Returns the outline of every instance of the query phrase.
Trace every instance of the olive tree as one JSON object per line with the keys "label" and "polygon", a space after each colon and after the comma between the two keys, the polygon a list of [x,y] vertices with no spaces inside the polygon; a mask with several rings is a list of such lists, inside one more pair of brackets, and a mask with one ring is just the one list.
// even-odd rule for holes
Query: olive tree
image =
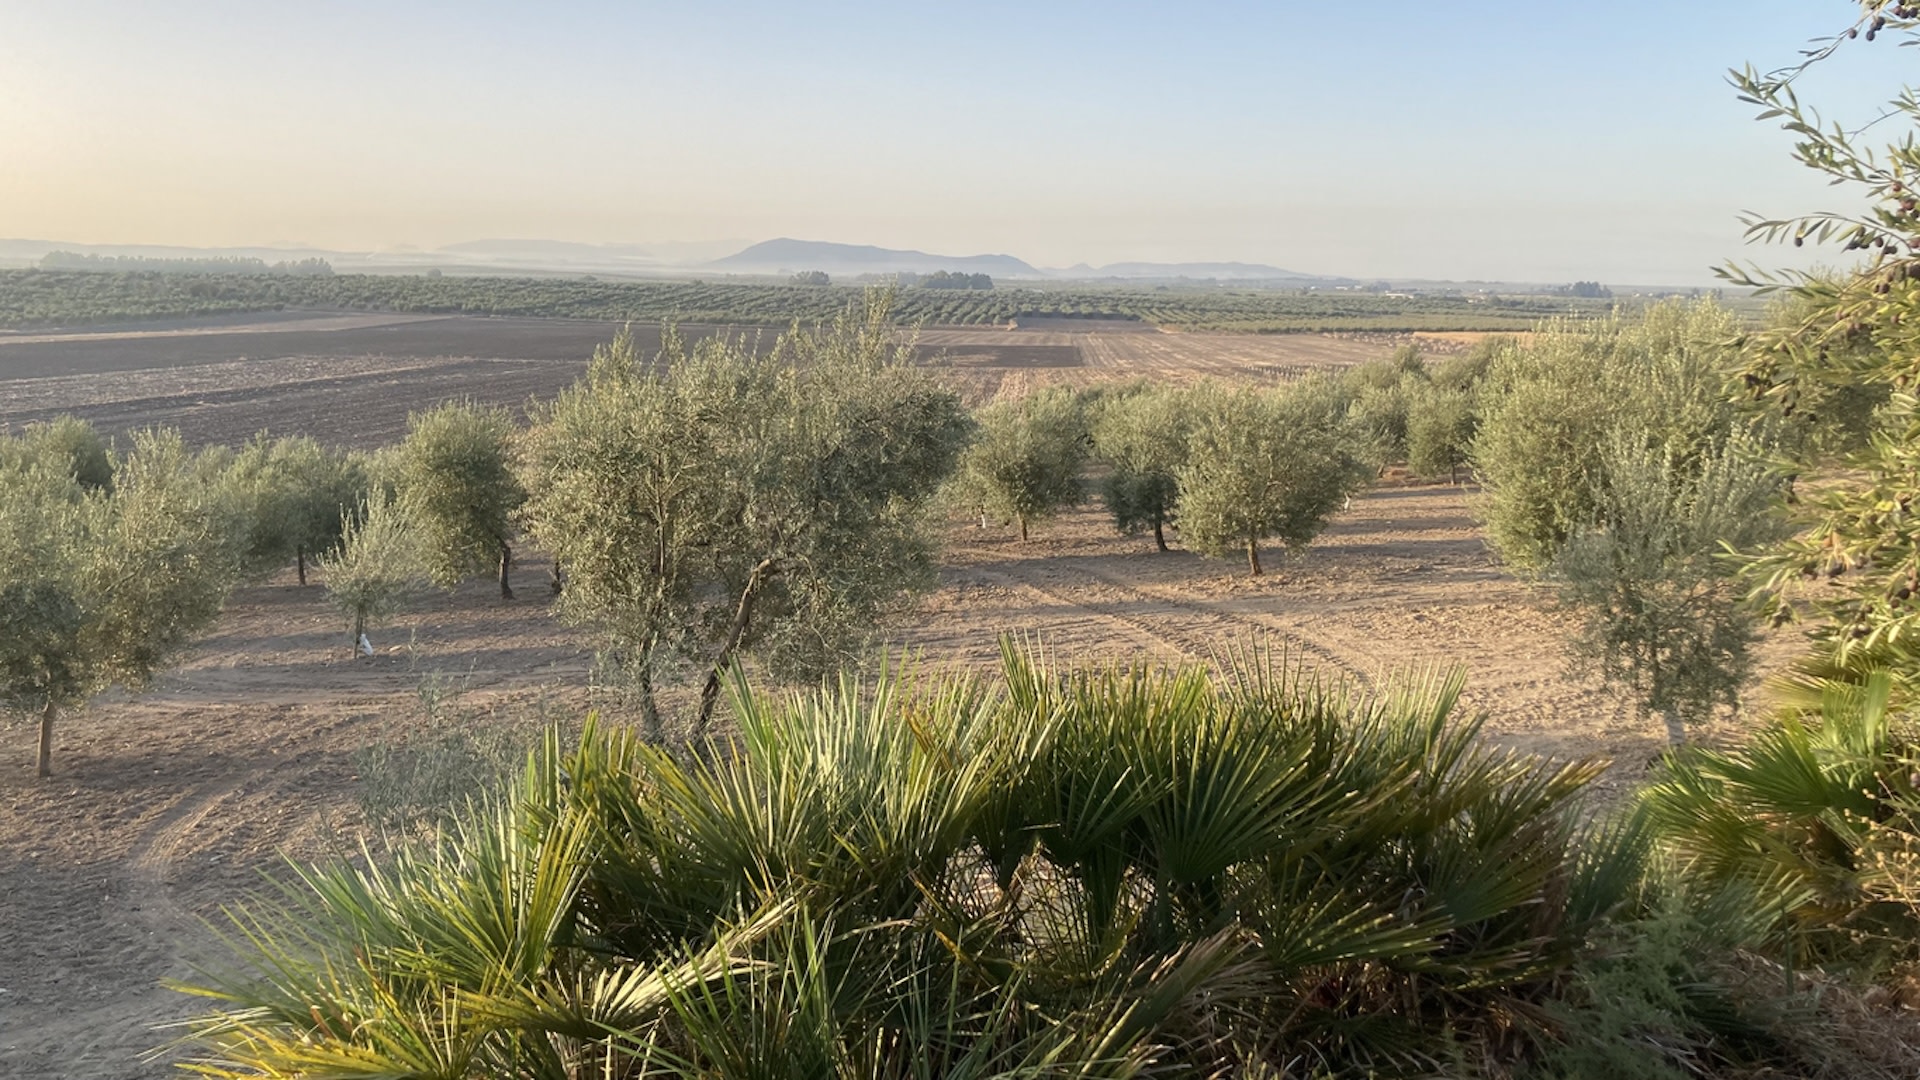
{"label": "olive tree", "polygon": [[61,415],[50,422],[28,424],[18,437],[0,441],[0,467],[18,468],[31,461],[43,461],[58,474],[68,476],[85,490],[101,490],[110,488],[113,479],[114,463],[109,442],[88,423],[70,415]]}
{"label": "olive tree", "polygon": [[1293,550],[1305,549],[1350,495],[1365,485],[1372,471],[1355,450],[1356,438],[1328,404],[1331,399],[1324,386],[1311,380],[1280,390],[1210,388],[1198,394],[1188,463],[1177,471],[1181,499],[1177,507],[1181,537],[1202,553],[1218,557],[1243,549],[1252,575],[1262,574],[1259,543],[1276,537]]}
{"label": "olive tree", "polygon": [[1187,461],[1193,419],[1189,393],[1173,387],[1139,387],[1103,398],[1094,410],[1092,434],[1096,454],[1110,467],[1100,486],[1100,493],[1119,529],[1129,535],[1150,529],[1159,552],[1169,551],[1164,528],[1173,521],[1179,494],[1178,471]]}
{"label": "olive tree", "polygon": [[1489,496],[1483,510],[1490,542],[1507,564],[1536,573],[1548,567],[1571,535],[1594,520],[1606,483],[1603,451],[1614,432],[1628,426],[1688,458],[1719,447],[1743,421],[1726,393],[1726,375],[1739,329],[1730,312],[1710,301],[1661,303],[1633,319],[1618,314],[1596,320],[1560,319],[1544,324],[1527,345],[1497,354],[1481,391],[1479,423],[1472,450],[1472,463]]}
{"label": "olive tree", "polygon": [[951,473],[971,428],[957,397],[894,342],[886,294],[877,294],[830,325],[786,333],[764,357],[733,340],[707,339],[690,349],[673,333],[650,363],[624,334],[597,351],[586,378],[537,411],[527,442],[525,519],[531,535],[568,570],[558,609],[568,620],[598,630],[636,680],[644,720],[656,736],[662,731],[655,682],[685,664],[704,676],[695,723],[703,731],[712,715],[726,669],[749,654],[786,676],[815,676],[845,661],[885,615],[901,608],[933,581],[933,537],[925,519],[928,502]]}
{"label": "olive tree", "polygon": [[1732,580],[1736,567],[1725,556],[1726,550],[1751,551],[1780,537],[1780,520],[1772,505],[1781,488],[1781,476],[1768,462],[1768,449],[1738,437],[1704,453],[1692,446],[1652,440],[1642,431],[1624,430],[1611,435],[1601,454],[1606,480],[1594,494],[1595,518],[1568,538],[1550,567],[1561,597],[1584,621],[1574,643],[1575,660],[1635,692],[1644,712],[1663,717],[1670,743],[1684,743],[1688,723],[1704,719],[1717,703],[1735,704],[1750,669],[1756,619]]}
{"label": "olive tree", "polygon": [[382,492],[370,495],[348,519],[340,546],[320,557],[319,563],[328,598],[349,620],[354,648],[358,649],[366,630],[392,617],[408,597],[420,589],[426,578],[418,541],[402,508]]}
{"label": "olive tree", "polygon": [[1022,541],[1029,539],[1029,526],[1079,502],[1084,495],[1081,473],[1091,450],[1087,419],[1079,397],[1069,388],[1055,386],[1041,389],[1017,399],[992,403],[977,412],[979,435],[961,461],[954,496],[980,513],[1017,521]]}
{"label": "olive tree", "polygon": [[516,473],[514,444],[515,426],[506,410],[465,403],[450,403],[409,417],[409,433],[395,451],[392,473],[398,496],[418,533],[429,574],[441,587],[450,587],[465,578],[496,567],[501,598],[514,599],[509,577],[513,557],[511,520],[526,497]]}
{"label": "olive tree", "polygon": [[1353,423],[1364,453],[1379,469],[1407,458],[1412,399],[1427,386],[1429,379],[1426,363],[1417,346],[1407,345],[1396,349],[1390,356],[1362,364],[1348,371],[1340,381],[1341,388],[1349,397]]}
{"label": "olive tree", "polygon": [[1675,743],[1718,702],[1732,702],[1748,671],[1755,616],[1729,580],[1728,550],[1750,551],[1778,535],[1773,500],[1782,483],[1767,458],[1775,452],[1774,425],[1735,405],[1726,383],[1739,329],[1725,308],[1705,302],[1656,304],[1640,317],[1557,322],[1494,360],[1482,389],[1482,416],[1473,457],[1490,494],[1486,509],[1490,542],[1511,566],[1550,577],[1582,621],[1571,647],[1577,662],[1634,691],[1644,711],[1662,716]]}
{"label": "olive tree", "polygon": [[263,432],[245,445],[234,456],[220,482],[221,490],[245,525],[244,564],[250,574],[264,574],[294,560],[299,584],[305,587],[309,560],[333,551],[339,546],[349,516],[367,499],[371,483],[366,462],[361,456],[324,447],[309,437],[271,438]]}
{"label": "olive tree", "polygon": [[1415,474],[1428,479],[1446,478],[1457,485],[1461,467],[1468,463],[1471,445],[1478,425],[1475,398],[1471,391],[1450,389],[1431,384],[1413,395],[1410,401],[1407,428],[1407,464]]}
{"label": "olive tree", "polygon": [[135,435],[128,454],[115,465],[112,490],[85,487],[68,466],[22,454],[0,469],[0,702],[10,709],[39,716],[38,774],[50,775],[54,728],[58,717],[111,685],[140,690],[219,612],[235,572],[215,499],[193,475],[193,462],[176,433],[152,432]]}

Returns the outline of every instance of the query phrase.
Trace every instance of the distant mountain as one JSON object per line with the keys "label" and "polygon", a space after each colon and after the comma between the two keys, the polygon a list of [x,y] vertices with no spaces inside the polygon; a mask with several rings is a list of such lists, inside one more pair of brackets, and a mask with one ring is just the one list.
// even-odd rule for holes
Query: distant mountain
{"label": "distant mountain", "polygon": [[942,271],[987,274],[995,278],[1038,278],[1046,276],[1021,259],[1006,255],[951,256],[867,246],[782,238],[755,244],[735,254],[709,263],[709,269],[746,274],[778,274],[820,269],[832,275],[927,273]]}
{"label": "distant mountain", "polygon": [[37,260],[50,252],[57,251],[108,256],[125,256],[143,258],[206,258],[210,257],[257,258],[270,262],[316,257],[328,258],[340,254],[310,247],[280,247],[270,246],[205,248],[173,245],[123,245],[62,242],[25,239],[0,239],[0,258]]}
{"label": "distant mountain", "polygon": [[1121,262],[1096,268],[1081,264],[1067,270],[1054,272],[1055,276],[1086,279],[1169,280],[1185,279],[1229,281],[1294,281],[1319,283],[1342,282],[1346,279],[1299,273],[1267,265],[1231,262],[1156,263],[1150,262]]}

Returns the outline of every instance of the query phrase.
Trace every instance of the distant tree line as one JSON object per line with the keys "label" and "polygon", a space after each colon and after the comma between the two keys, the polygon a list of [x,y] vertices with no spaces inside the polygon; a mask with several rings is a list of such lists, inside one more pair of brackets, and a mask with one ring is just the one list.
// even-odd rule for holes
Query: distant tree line
{"label": "distant tree line", "polygon": [[38,265],[41,269],[92,272],[239,275],[330,276],[335,272],[329,262],[318,257],[292,261],[282,261],[270,264],[261,259],[252,257],[197,257],[165,258],[101,255],[56,251],[43,256]]}
{"label": "distant tree line", "polygon": [[1587,299],[1611,299],[1613,295],[1610,289],[1596,281],[1577,281],[1569,285],[1552,290],[1556,295]]}
{"label": "distant tree line", "polygon": [[794,286],[811,287],[826,287],[832,284],[830,276],[826,272],[818,270],[795,272],[791,277],[789,283]]}
{"label": "distant tree line", "polygon": [[990,276],[984,273],[969,274],[961,272],[938,271],[919,277],[917,284],[919,288],[987,291],[993,289],[994,285]]}

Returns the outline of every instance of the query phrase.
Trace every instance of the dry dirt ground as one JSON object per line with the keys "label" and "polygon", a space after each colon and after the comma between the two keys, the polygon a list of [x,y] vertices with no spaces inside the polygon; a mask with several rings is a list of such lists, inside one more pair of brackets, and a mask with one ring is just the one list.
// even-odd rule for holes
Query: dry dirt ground
{"label": "dry dirt ground", "polygon": [[[160,986],[222,956],[207,921],[297,860],[350,852],[362,836],[354,752],[420,725],[430,697],[459,689],[458,715],[577,717],[594,701],[592,648],[549,615],[537,559],[521,571],[521,599],[503,603],[485,582],[426,598],[377,636],[378,656],[354,661],[320,589],[281,578],[238,591],[214,632],[148,695],[104,700],[60,723],[53,778],[33,777],[31,728],[0,725],[0,1077],[128,1078],[169,1074],[164,1024],[192,1011],[195,1002]],[[1564,675],[1565,624],[1490,558],[1472,522],[1471,489],[1390,481],[1361,496],[1303,558],[1269,556],[1270,573],[1250,580],[1240,564],[1153,552],[1150,539],[1117,536],[1092,506],[1040,527],[1024,544],[1009,531],[950,522],[940,585],[888,638],[935,664],[992,665],[1000,632],[1038,634],[1062,660],[1208,659],[1219,647],[1258,641],[1366,685],[1395,669],[1457,664],[1469,668],[1468,706],[1488,713],[1487,737],[1505,746],[1559,756],[1601,755],[1618,763],[1601,783],[1602,798],[1633,786],[1659,738],[1619,697]],[[247,437],[262,415],[276,428],[356,441],[394,434],[406,411],[518,371],[508,402],[563,386],[580,369],[595,328],[566,326],[558,345],[534,327],[479,319],[218,327],[220,334],[179,333],[143,368],[102,340],[0,343],[0,424],[69,407],[178,423],[197,444]],[[927,332],[922,346],[946,354],[976,401],[1054,379],[1078,382],[1134,376],[1275,379],[1381,355],[1393,342],[1313,336],[1173,335],[1102,328]],[[407,353],[349,354],[359,333],[405,334]],[[268,338],[301,346],[275,353]],[[1707,738],[1735,730],[1732,717]]]}
{"label": "dry dirt ground", "polygon": [[[0,335],[0,431],[72,412],[112,435],[150,426],[175,426],[193,445],[236,444],[265,429],[279,435],[309,435],[331,445],[365,448],[393,441],[405,432],[408,411],[458,397],[513,408],[553,395],[580,377],[595,346],[614,337],[618,324],[579,320],[317,313],[163,323],[108,331]],[[1310,370],[1351,365],[1388,352],[1399,339],[1384,336],[1171,334],[1128,323],[1057,320],[1040,329],[926,329],[914,338],[915,352],[927,361],[948,362],[971,403],[1022,390],[1036,381],[1064,381],[1080,385],[1123,378],[1189,379],[1207,377],[1282,380]],[[773,337],[766,331],[687,326],[686,335],[734,334],[765,344]],[[659,347],[660,327],[635,325],[636,342],[648,354]],[[1424,347],[1444,352],[1452,343],[1432,338]]]}

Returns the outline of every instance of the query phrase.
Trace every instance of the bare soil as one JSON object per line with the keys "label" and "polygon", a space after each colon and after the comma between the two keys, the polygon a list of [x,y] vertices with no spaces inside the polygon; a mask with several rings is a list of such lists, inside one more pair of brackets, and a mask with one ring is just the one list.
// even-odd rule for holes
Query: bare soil
{"label": "bare soil", "polygon": [[[581,377],[595,346],[613,339],[619,324],[579,320],[310,313],[157,323],[133,329],[0,335],[0,431],[72,413],[112,435],[158,425],[177,427],[192,445],[239,444],[259,432],[311,436],[331,445],[366,448],[392,441],[404,433],[408,412],[454,398],[523,410],[531,401],[549,398]],[[1385,334],[1362,338],[1310,335],[1168,334],[1134,324],[1066,330],[926,329],[913,338],[914,352],[929,363],[948,363],[972,403],[1053,380],[1082,385],[1118,379],[1286,379],[1311,370],[1355,364],[1389,351],[1397,339]],[[688,337],[729,333],[766,345],[775,335],[756,329],[686,327]],[[631,329],[643,354],[659,349],[661,327],[635,324]]]}
{"label": "bare soil", "polygon": [[[463,708],[577,719],[597,696],[590,643],[552,618],[537,557],[521,568],[519,601],[503,602],[485,581],[426,598],[375,636],[377,656],[353,660],[344,627],[317,586],[298,587],[291,574],[237,591],[213,633],[147,695],[109,697],[59,723],[54,778],[34,778],[30,726],[0,726],[0,1076],[103,1080],[170,1075],[166,1024],[194,1011],[196,1002],[161,986],[223,956],[209,921],[297,861],[351,854],[363,836],[353,752],[420,723],[428,690],[460,689]],[[1487,715],[1486,737],[1503,746],[1562,757],[1602,756],[1616,763],[1598,787],[1603,800],[1633,787],[1659,745],[1659,731],[1620,696],[1565,674],[1566,623],[1491,559],[1472,520],[1473,489],[1390,481],[1359,497],[1305,556],[1267,552],[1269,574],[1249,579],[1242,564],[1154,551],[1150,537],[1120,537],[1092,506],[1039,526],[1027,543],[1011,530],[950,521],[939,587],[885,637],[932,663],[991,667],[1000,633],[1037,634],[1062,660],[1208,660],[1224,647],[1258,643],[1369,686],[1395,671],[1461,664],[1471,673],[1466,705]],[[499,384],[518,398],[576,375],[590,340],[571,359],[415,353],[406,359],[303,353],[241,361],[227,353],[249,334],[178,334],[199,343],[199,360],[116,368],[113,353],[95,367],[32,378],[5,374],[14,349],[78,346],[75,342],[0,344],[0,423],[68,407],[139,422],[176,422],[197,444],[244,438],[258,425],[356,440],[392,437],[405,414],[455,391]],[[973,398],[1013,392],[1036,381],[1192,377],[1285,378],[1294,368],[1358,363],[1391,345],[1328,337],[966,330],[924,334],[921,345],[945,351]],[[366,333],[366,329],[260,331],[260,337]],[[1739,730],[1743,719],[1730,716],[1701,734],[1714,740]],[[431,320],[376,327],[421,335]]]}

